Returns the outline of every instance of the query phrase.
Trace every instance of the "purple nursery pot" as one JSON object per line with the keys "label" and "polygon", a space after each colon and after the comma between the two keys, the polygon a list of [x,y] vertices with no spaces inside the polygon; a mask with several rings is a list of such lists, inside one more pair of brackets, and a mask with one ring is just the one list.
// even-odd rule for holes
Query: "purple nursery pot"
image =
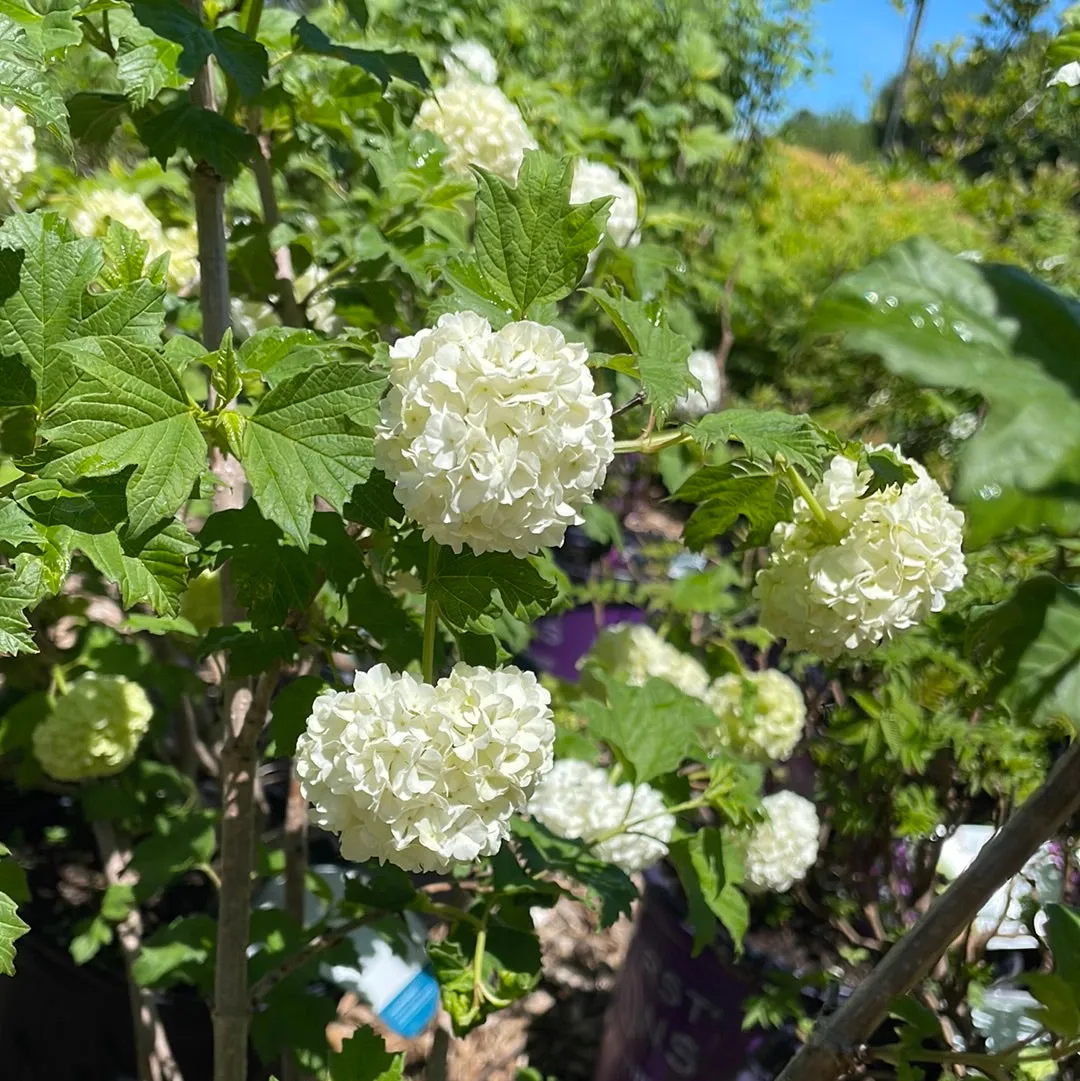
{"label": "purple nursery pot", "polygon": [[672,891],[658,868],[646,872],[646,889],[638,911],[634,935],[617,981],[607,1015],[595,1081],[756,1081],[774,1076],[762,1060],[779,1034],[743,1029],[744,1001],[761,990],[760,974],[752,963],[736,964],[730,947],[721,941],[706,947],[697,958],[691,956],[693,936],[678,912]]}
{"label": "purple nursery pot", "polygon": [[592,605],[585,605],[566,612],[541,618],[534,626],[535,633],[526,653],[527,660],[539,670],[550,674],[566,682],[577,682],[579,678],[578,661],[588,653],[602,628],[622,623],[645,623],[647,613],[631,605],[609,605],[599,609]]}

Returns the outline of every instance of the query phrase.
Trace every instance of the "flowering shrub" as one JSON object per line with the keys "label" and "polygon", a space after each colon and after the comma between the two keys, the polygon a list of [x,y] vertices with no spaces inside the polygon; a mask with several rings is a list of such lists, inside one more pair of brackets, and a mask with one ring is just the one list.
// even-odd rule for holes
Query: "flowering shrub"
{"label": "flowering shrub", "polygon": [[121,677],[88,673],[73,683],[69,691],[61,696],[49,715],[33,732],[33,751],[42,767],[51,778],[63,781],[88,780],[115,774],[130,764],[142,739],[148,730],[153,708],[141,686]]}
{"label": "flowering shrub", "polygon": [[306,729],[297,744],[297,771],[305,799],[313,805],[316,822],[341,836],[342,852],[347,859],[389,861],[406,870],[446,871],[456,862],[468,863],[497,852],[507,835],[510,814],[522,810],[536,783],[550,767],[554,733],[548,695],[532,675],[510,667],[491,670],[459,664],[433,687],[407,674],[392,675],[385,664],[357,674],[352,692],[329,692],[316,699]]}
{"label": "flowering shrub", "polygon": [[435,328],[398,341],[391,349],[391,389],[384,403],[375,445],[376,463],[395,484],[395,496],[429,536],[459,552],[465,543],[476,553],[508,551],[522,558],[545,545],[559,545],[567,526],[582,521],[580,509],[591,502],[614,455],[609,398],[594,393],[585,347],[566,341],[558,330],[531,322],[512,322],[495,332],[483,317],[467,313],[442,315]]}
{"label": "flowering shrub", "polygon": [[[932,897],[935,841],[987,798],[997,807],[1038,789],[1075,722],[1077,657],[1074,477],[1080,400],[1064,358],[1077,337],[1075,304],[1026,275],[910,242],[825,291],[798,286],[796,303],[747,307],[773,269],[773,255],[747,247],[746,279],[733,275],[724,180],[749,80],[766,100],[792,62],[766,46],[785,24],[714,13],[686,0],[675,29],[655,4],[633,0],[634,21],[588,5],[580,23],[621,48],[541,81],[551,44],[485,1],[464,13],[421,4],[400,35],[386,5],[294,10],[250,4],[240,20],[160,0],[25,20],[0,11],[0,100],[26,110],[42,159],[0,227],[0,652],[0,741],[5,785],[55,812],[63,830],[13,839],[0,897],[0,971],[10,972],[23,910],[83,962],[126,966],[141,1081],[179,1075],[157,1010],[174,986],[215,1012],[215,1081],[243,1081],[250,1052],[278,1076],[400,1076],[405,1065],[366,1030],[331,1048],[325,973],[363,965],[352,930],[393,937],[436,923],[426,954],[455,1034],[464,1034],[537,985],[536,911],[575,896],[603,927],[633,912],[635,873],[662,859],[684,895],[698,951],[723,927],[736,949],[778,924],[813,942],[818,971],[862,975],[850,947],[905,949],[897,836],[913,839],[912,894]],[[819,409],[855,393],[835,372],[810,417],[783,409],[802,359],[769,376],[745,329],[791,310],[796,331],[888,387],[859,388],[859,417]],[[516,665],[538,620],[579,603],[590,621],[608,601],[645,606],[650,623],[606,631],[573,683],[542,682]],[[935,415],[905,448],[849,442],[848,433],[888,422],[904,387],[931,386]],[[44,874],[59,836],[91,886],[76,915]],[[614,553],[578,583],[559,566],[570,526]],[[767,199],[753,202],[754,229],[816,260],[802,223],[770,223]],[[423,57],[445,60],[450,82],[433,93],[421,59],[381,42],[408,42],[434,21]],[[492,52],[446,45],[472,33],[488,40],[536,138],[494,80]],[[957,236],[972,225],[917,189],[904,228],[932,209]],[[329,885],[306,862],[310,827],[315,848],[355,867]],[[816,163],[833,213],[862,183]],[[567,9],[557,32],[567,58],[589,47]],[[814,802],[800,798],[806,757],[784,764],[801,740],[817,768]],[[77,152],[80,175],[105,164],[125,187],[77,178],[60,156]],[[721,26],[760,58],[723,61]],[[831,272],[887,243],[873,228]],[[923,1030],[888,1059],[902,1066],[928,1038]],[[252,885],[285,905],[252,913]],[[665,533],[663,544],[623,533],[641,523]],[[656,508],[653,461],[674,500]],[[198,221],[200,265],[181,267]],[[169,207],[169,232],[147,207]]]}

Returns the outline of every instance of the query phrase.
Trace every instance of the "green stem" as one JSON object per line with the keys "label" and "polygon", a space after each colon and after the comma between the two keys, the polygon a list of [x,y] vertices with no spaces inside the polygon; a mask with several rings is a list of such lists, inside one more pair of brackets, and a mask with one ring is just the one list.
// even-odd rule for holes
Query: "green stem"
{"label": "green stem", "polygon": [[687,811],[698,809],[707,805],[707,800],[699,798],[669,807],[665,807],[663,811],[643,817],[631,822],[625,822],[603,833],[589,842],[589,847],[593,847],[629,831],[665,814],[673,815]]}
{"label": "green stem", "polygon": [[426,894],[419,894],[416,901],[410,906],[417,911],[451,923],[464,922],[479,929],[484,925],[481,919],[462,909],[452,905],[431,901]]}
{"label": "green stem", "polygon": [[654,453],[671,446],[692,442],[693,438],[691,434],[680,429],[675,429],[629,440],[621,440],[614,443],[615,454],[642,453]]}
{"label": "green stem", "polygon": [[423,680],[430,684],[434,684],[434,655],[438,618],[438,604],[432,592],[432,585],[437,573],[439,546],[433,538],[429,543],[429,555],[425,599],[422,663]]}
{"label": "green stem", "polygon": [[784,475],[795,490],[806,502],[815,519],[823,528],[834,544],[839,544],[842,538],[836,527],[829,518],[800,473],[792,466],[785,466]]}

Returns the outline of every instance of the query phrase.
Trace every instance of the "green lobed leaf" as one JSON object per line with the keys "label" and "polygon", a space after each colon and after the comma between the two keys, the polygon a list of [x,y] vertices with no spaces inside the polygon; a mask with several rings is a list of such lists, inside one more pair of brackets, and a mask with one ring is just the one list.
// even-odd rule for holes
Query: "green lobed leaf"
{"label": "green lobed leaf", "polygon": [[632,300],[621,295],[612,295],[594,287],[585,290],[603,309],[633,352],[647,401],[662,421],[669,414],[677,399],[692,389],[698,389],[696,379],[689,370],[688,361],[692,346],[688,340],[668,327],[664,314],[645,302]]}
{"label": "green lobed leaf", "polygon": [[150,153],[164,168],[177,152],[184,149],[197,164],[205,162],[217,175],[226,180],[233,180],[258,152],[257,142],[251,134],[217,112],[200,108],[185,99],[156,111],[151,106],[135,115],[134,120],[140,137]]}
{"label": "green lobed leaf", "polygon": [[988,609],[973,622],[970,629],[971,641],[976,659],[983,665],[992,664],[997,672],[990,689],[1004,704],[1022,714],[1060,712],[1080,724],[1080,590],[1066,586],[1049,575],[1037,575],[1021,584],[1010,598]]}
{"label": "green lobed leaf", "polygon": [[213,964],[211,960],[215,951],[217,924],[208,914],[200,913],[195,915],[177,918],[166,926],[161,927],[142,943],[142,947],[132,966],[131,976],[139,986],[163,989],[179,985],[192,985],[207,993],[211,990]]}
{"label": "green lobed leaf", "polygon": [[298,737],[304,731],[315,697],[327,687],[322,677],[307,675],[298,677],[279,691],[272,701],[270,730],[274,741],[275,755],[292,757]]}
{"label": "green lobed leaf", "polygon": [[0,973],[12,977],[15,973],[15,941],[29,931],[29,927],[18,914],[16,902],[5,893],[0,892]]}
{"label": "green lobed leaf", "polygon": [[160,817],[156,820],[154,833],[140,841],[132,852],[131,865],[140,877],[135,889],[137,898],[145,901],[177,875],[193,867],[209,863],[216,849],[216,814],[208,810],[198,810],[177,818]]}
{"label": "green lobed leaf", "polygon": [[819,473],[828,446],[821,430],[806,414],[793,415],[778,411],[761,411],[749,409],[729,409],[708,415],[688,428],[692,436],[706,451],[718,443],[733,441],[741,443],[747,456],[757,462],[771,462],[781,455],[788,465],[795,465],[811,473]]}
{"label": "green lobed leaf", "polygon": [[717,917],[706,900],[700,878],[690,854],[690,837],[674,839],[669,845],[668,860],[674,867],[687,902],[688,921],[693,931],[691,957],[697,957],[705,947],[712,944],[716,937]]}
{"label": "green lobed leaf", "polygon": [[29,567],[14,571],[6,568],[0,570],[0,655],[9,655],[24,652],[36,653],[37,649],[29,632],[30,627],[25,610],[37,601],[41,595],[36,588],[36,560]]}
{"label": "green lobed leaf", "polygon": [[333,344],[314,331],[277,326],[273,326],[259,331],[244,341],[238,348],[238,360],[242,370],[259,373],[271,388],[283,379],[314,366],[334,361],[339,355]]}
{"label": "green lobed leaf", "polygon": [[315,495],[321,496],[339,513],[356,485],[367,479],[373,464],[373,431],[379,415],[378,405],[387,377],[364,363],[343,363],[300,371],[275,385],[260,401],[254,413],[246,419],[238,446],[233,449],[244,465],[254,497],[265,517],[276,523],[303,548],[308,546]]}
{"label": "green lobed leaf", "polygon": [[749,904],[745,895],[738,887],[745,877],[739,849],[721,829],[702,829],[693,834],[686,844],[690,862],[697,877],[702,899],[731,936],[737,952],[741,951],[743,939],[748,928],[750,916]]}
{"label": "green lobed leaf", "polygon": [[136,109],[142,109],[166,88],[178,89],[185,83],[178,70],[182,46],[142,28],[133,28],[120,37],[117,48],[116,65],[117,79],[127,98]]}
{"label": "green lobed leaf", "polygon": [[914,238],[897,246],[863,270],[843,278],[822,295],[809,325],[815,334],[839,334],[848,348],[881,356],[889,369],[927,386],[960,388],[981,394],[990,405],[986,421],[964,448],[960,464],[959,489],[966,498],[982,491],[998,494],[1013,487],[1036,492],[1056,482],[1066,461],[1076,461],[1080,443],[1080,372],[1072,360],[1080,348],[1080,304],[1014,267],[974,264],[951,256],[926,239]]}
{"label": "green lobed leaf", "polygon": [[25,30],[35,52],[45,60],[55,59],[67,49],[82,42],[82,28],[76,17],[82,5],[80,0],[46,0],[38,6],[28,0],[1,0],[0,5],[0,16],[20,26]]}
{"label": "green lobed leaf", "polygon": [[354,1031],[350,1037],[342,1042],[341,1051],[331,1054],[329,1062],[329,1081],[402,1081],[405,1059],[404,1052],[394,1053],[387,1051],[383,1039],[371,1028],[365,1026]]}
{"label": "green lobed leaf", "polygon": [[1048,918],[1048,926],[1047,933],[1054,961],[1054,971],[1068,983],[1075,1001],[1080,1005],[1080,912],[1058,903],[1050,903],[1045,908]]}
{"label": "green lobed leaf", "polygon": [[589,254],[599,242],[612,198],[608,197],[573,207],[569,202],[574,170],[573,158],[556,158],[536,149],[526,152],[515,187],[496,175],[475,168],[478,181],[476,204],[475,247],[476,264],[496,295],[509,305],[517,318],[524,319],[535,305],[556,301],[571,293],[585,273]]}
{"label": "green lobed leaf", "polygon": [[630,686],[610,677],[605,677],[608,703],[584,698],[577,706],[586,716],[590,732],[616,750],[630,782],[645,783],[677,768],[698,748],[698,731],[715,725],[716,719],[712,710],[702,702],[683,693],[665,680],[650,677],[643,686]]}
{"label": "green lobed leaf", "polygon": [[459,555],[440,545],[433,578],[429,575],[427,563],[419,558],[417,564],[423,583],[438,604],[440,614],[450,626],[457,629],[491,633],[494,619],[504,611],[522,620],[532,621],[547,611],[558,594],[555,585],[542,575],[533,561],[519,559],[507,553],[490,552],[477,556],[466,547]]}
{"label": "green lobed leaf", "polygon": [[558,837],[538,822],[514,816],[510,824],[521,859],[530,874],[536,876],[546,873],[568,876],[586,887],[590,903],[598,909],[601,927],[611,926],[622,915],[630,915],[632,902],[637,898],[637,890],[630,878],[619,868],[592,855],[582,841]]}
{"label": "green lobed leaf", "polygon": [[422,89],[430,89],[430,83],[419,60],[410,53],[365,50],[332,42],[322,30],[302,16],[293,27],[293,41],[295,50],[334,58],[361,68],[385,85],[394,77],[410,83]]}
{"label": "green lobed leaf", "polygon": [[684,541],[691,549],[700,550],[728,532],[742,516],[750,523],[750,531],[746,540],[749,545],[765,544],[776,522],[787,516],[790,509],[790,496],[785,485],[781,485],[776,474],[747,469],[740,460],[717,466],[706,466],[689,477],[674,495],[677,500],[699,504],[684,526]]}
{"label": "green lobed leaf", "polygon": [[70,347],[70,357],[86,380],[71,396],[45,416],[40,430],[45,442],[43,476],[66,480],[79,476],[108,474],[132,465],[136,467],[126,487],[130,533],[137,536],[170,516],[184,503],[205,466],[206,445],[195,418],[195,408],[178,375],[159,352],[112,336],[85,340]]}
{"label": "green lobed leaf", "polygon": [[101,146],[107,143],[123,120],[128,108],[126,97],[122,94],[94,91],[83,91],[75,94],[67,100],[67,106],[71,135],[75,140],[92,145]]}
{"label": "green lobed leaf", "polygon": [[55,136],[68,151],[72,146],[65,103],[60,91],[45,71],[44,58],[40,47],[35,45],[27,30],[7,16],[0,14],[0,103],[16,105]]}

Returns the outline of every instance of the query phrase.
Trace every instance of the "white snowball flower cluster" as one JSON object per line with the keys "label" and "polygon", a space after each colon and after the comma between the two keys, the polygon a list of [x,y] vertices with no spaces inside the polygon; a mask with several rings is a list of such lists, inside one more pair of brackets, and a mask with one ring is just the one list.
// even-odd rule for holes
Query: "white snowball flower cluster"
{"label": "white snowball flower cluster", "polygon": [[485,84],[494,84],[498,76],[498,68],[495,58],[487,47],[481,43],[473,40],[453,43],[444,59],[444,66],[451,77],[476,79]]}
{"label": "white snowball flower cluster", "polygon": [[375,858],[410,871],[446,871],[456,862],[468,862],[496,853],[508,833],[508,820],[514,812],[523,811],[538,779],[551,767],[554,730],[549,695],[532,674],[510,667],[493,670],[460,663],[434,687],[409,674],[392,674],[384,664],[356,675],[352,692],[326,692],[318,697],[296,749],[296,769],[304,798],[313,805],[313,820],[323,829],[340,834],[342,856],[355,862]]}
{"label": "white snowball flower cluster", "polygon": [[743,675],[731,673],[719,677],[711,686],[705,696],[705,701],[717,715],[720,724],[705,737],[714,750],[729,748],[739,753],[766,761],[786,761],[791,755],[802,736],[806,719],[806,705],[800,687],[786,675],[775,669],[750,672]]}
{"label": "white snowball flower cluster", "polygon": [[[560,759],[538,786],[528,808],[531,815],[558,836],[569,839],[582,839],[597,857],[618,866],[628,874],[645,869],[666,855],[676,819],[667,811],[660,793],[647,785],[613,784],[607,772],[580,760]],[[597,841],[624,824],[628,831]]]}
{"label": "white snowball flower cluster", "polygon": [[614,196],[605,228],[605,234],[619,247],[636,246],[640,241],[640,233],[638,229],[638,209],[636,193],[617,171],[606,164],[582,160],[575,167],[570,194],[570,204],[578,205],[609,196]]}
{"label": "white snowball flower cluster", "polygon": [[583,520],[579,512],[601,485],[614,454],[610,399],[594,392],[585,346],[567,342],[558,330],[532,322],[512,322],[496,332],[480,315],[467,312],[442,315],[435,327],[398,341],[391,348],[390,390],[382,405],[382,421],[376,431],[375,462],[395,484],[395,495],[426,535],[459,551],[465,543],[476,553],[505,550],[519,557],[562,542],[566,528]]}
{"label": "white snowball flower cluster", "polygon": [[749,840],[745,857],[746,881],[751,888],[762,891],[786,892],[798,881],[802,880],[816,861],[819,847],[819,820],[813,803],[791,791],[784,790],[765,797],[762,802],[766,818],[754,828]]}
{"label": "white snowball flower cluster", "polygon": [[71,215],[71,221],[76,231],[85,236],[104,236],[111,219],[134,231],[148,246],[148,260],[152,261],[169,252],[168,279],[172,288],[182,291],[191,287],[198,279],[199,270],[196,235],[193,228],[165,228],[138,195],[115,188],[95,188],[81,196]]}
{"label": "white snowball flower cluster", "polygon": [[864,650],[944,608],[946,594],[960,587],[965,577],[965,563],[962,548],[963,514],[953,506],[922,465],[891,450],[915,472],[915,481],[866,494],[873,474],[845,456],[836,455],[813,492],[836,536],[819,523],[805,499],[795,499],[794,520],[776,525],[771,561],[756,579],[762,624],[797,650],[808,649],[825,659]]}
{"label": "white snowball flower cluster", "polygon": [[449,84],[424,101],[413,124],[437,135],[447,147],[447,167],[454,172],[467,173],[470,165],[476,165],[511,182],[515,182],[526,151],[537,147],[517,108],[498,88],[466,78],[452,78]]}
{"label": "white snowball flower cluster", "polygon": [[616,676],[630,686],[641,686],[651,677],[666,680],[688,696],[704,698],[709,687],[709,676],[703,665],[690,655],[683,652],[661,638],[648,626],[637,624],[619,624],[602,630],[584,663],[594,662],[605,671]]}
{"label": "white snowball flower cluster", "polygon": [[688,364],[690,372],[698,379],[701,390],[691,390],[676,400],[674,411],[677,416],[687,420],[695,420],[709,413],[719,410],[722,404],[723,387],[715,353],[708,350],[695,350],[689,355]]}
{"label": "white snowball flower cluster", "polygon": [[35,132],[23,110],[15,106],[0,106],[0,188],[14,194],[24,177],[36,170]]}
{"label": "white snowball flower cluster", "polygon": [[103,777],[118,773],[132,761],[139,744],[149,728],[153,708],[141,686],[122,677],[89,673],[74,681],[69,691],[58,700],[51,714],[33,730],[33,752],[46,773],[56,780],[73,781]]}

